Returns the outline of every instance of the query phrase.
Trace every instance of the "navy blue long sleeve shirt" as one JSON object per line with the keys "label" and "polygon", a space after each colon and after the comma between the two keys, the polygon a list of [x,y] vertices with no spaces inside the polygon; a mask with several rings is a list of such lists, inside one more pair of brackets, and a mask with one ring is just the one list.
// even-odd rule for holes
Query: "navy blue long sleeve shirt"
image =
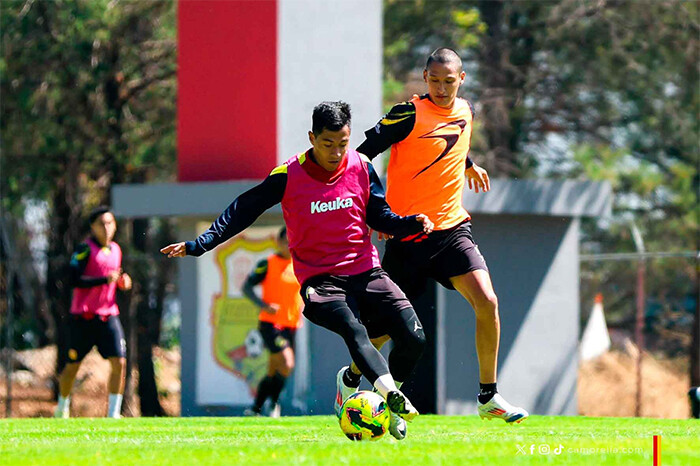
{"label": "navy blue long sleeve shirt", "polygon": [[[186,242],[186,255],[200,256],[204,253],[213,249],[250,226],[265,211],[282,201],[287,181],[287,173],[276,173],[272,172],[263,182],[240,195],[228,207],[212,224],[209,229],[200,235],[196,240]],[[366,162],[369,174],[370,190],[366,213],[366,221],[368,226],[373,229],[397,237],[403,237],[420,232],[423,228],[422,223],[418,221],[415,215],[404,217],[395,214],[390,208],[385,199],[385,191],[378,176],[371,163]]]}

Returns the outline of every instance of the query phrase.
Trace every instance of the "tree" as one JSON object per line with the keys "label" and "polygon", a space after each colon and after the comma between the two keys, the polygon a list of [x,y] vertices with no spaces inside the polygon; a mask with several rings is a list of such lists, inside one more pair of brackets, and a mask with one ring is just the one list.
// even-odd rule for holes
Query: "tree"
{"label": "tree", "polygon": [[[100,203],[108,203],[111,184],[173,178],[175,156],[175,12],[173,2],[64,1],[46,2],[29,0],[1,2],[2,50],[0,88],[2,92],[3,176],[8,182],[3,185],[2,200],[3,208],[21,219],[23,200],[47,200],[51,211],[46,285],[53,315],[58,323],[67,312],[70,298],[65,283],[65,268],[70,252],[82,238],[83,230],[81,222],[87,210]],[[128,237],[129,225],[122,225],[120,237]]]}
{"label": "tree", "polygon": [[[418,87],[410,82],[411,72],[419,71],[428,52],[441,45],[459,50],[468,76],[464,94],[478,104],[472,148],[473,157],[493,174],[514,177],[538,176],[609,180],[615,188],[614,219],[584,222],[583,239],[584,252],[635,251],[628,229],[631,219],[637,223],[650,251],[698,251],[699,184],[698,127],[699,101],[698,97],[699,3],[665,0],[655,2],[562,0],[555,2],[519,1],[446,1],[441,9],[430,3],[417,0],[411,2],[387,1],[385,12],[385,78],[388,90],[401,88],[391,80],[404,79],[403,99]],[[685,338],[690,328],[683,314],[697,308],[697,262],[684,259],[655,260],[649,270],[649,310],[657,315],[648,325],[670,326]],[[582,298],[588,304],[600,287],[607,287],[606,310],[625,320],[633,308],[634,280],[627,276],[627,263],[608,263],[593,270],[583,269],[598,289],[584,288]]]}

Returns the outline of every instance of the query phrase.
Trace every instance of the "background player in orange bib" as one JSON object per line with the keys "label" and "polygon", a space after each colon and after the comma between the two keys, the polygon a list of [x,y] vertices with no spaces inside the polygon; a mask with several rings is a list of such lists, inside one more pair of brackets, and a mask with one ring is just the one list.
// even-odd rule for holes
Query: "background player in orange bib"
{"label": "background player in orange bib", "polygon": [[[479,374],[480,390],[477,396],[479,414],[483,418],[500,418],[509,423],[521,421],[529,415],[526,410],[510,405],[497,391],[497,362],[500,334],[498,302],[485,261],[472,237],[470,216],[461,203],[465,180],[476,192],[490,190],[488,174],[468,158],[474,111],[470,102],[456,96],[465,78],[460,57],[451,49],[439,48],[428,57],[423,75],[429,92],[397,105],[373,128],[365,132],[366,139],[357,149],[371,159],[391,147],[387,176],[387,202],[398,215],[408,215],[423,212],[436,223],[431,234],[419,233],[405,238],[388,240],[382,266],[411,300],[424,292],[428,277],[434,279],[448,289],[456,289],[472,306],[476,315],[476,346],[480,369]],[[342,400],[356,390],[360,382],[359,372],[354,366],[342,368],[337,377],[339,395]],[[375,339],[374,344],[381,345],[381,339]]]}
{"label": "background player in orange bib", "polygon": [[[301,325],[301,312],[303,304],[300,294],[300,286],[294,274],[287,236],[286,227],[282,227],[277,238],[277,251],[258,263],[248,276],[243,288],[243,294],[260,308],[259,321],[259,330],[266,348],[270,353],[267,376],[259,383],[254,405],[245,413],[249,415],[260,415],[266,399],[270,398],[273,404],[270,417],[279,417],[280,411],[278,400],[286,380],[291,374],[295,364],[294,345],[296,329]],[[262,288],[261,298],[256,294],[253,288],[259,284]]]}

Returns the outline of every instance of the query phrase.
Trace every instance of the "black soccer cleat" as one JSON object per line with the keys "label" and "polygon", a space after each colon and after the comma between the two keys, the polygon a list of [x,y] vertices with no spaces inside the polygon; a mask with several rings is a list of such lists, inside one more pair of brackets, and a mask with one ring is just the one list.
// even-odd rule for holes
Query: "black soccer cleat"
{"label": "black soccer cleat", "polygon": [[400,391],[392,391],[387,394],[386,402],[390,410],[407,421],[412,421],[419,413],[404,394]]}
{"label": "black soccer cleat", "polygon": [[688,393],[690,400],[692,415],[695,418],[700,419],[700,387],[692,387]]}

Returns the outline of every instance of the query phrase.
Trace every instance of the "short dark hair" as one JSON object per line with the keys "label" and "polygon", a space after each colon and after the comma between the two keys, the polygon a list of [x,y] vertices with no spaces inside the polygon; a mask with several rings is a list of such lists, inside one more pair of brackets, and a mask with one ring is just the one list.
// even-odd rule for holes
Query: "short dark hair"
{"label": "short dark hair", "polygon": [[111,209],[107,206],[102,205],[92,209],[88,216],[88,224],[89,226],[93,224],[100,216],[106,213],[111,212]]}
{"label": "short dark hair", "polygon": [[462,69],[462,61],[458,54],[452,49],[444,47],[437,49],[431,53],[427,60],[426,64],[425,69],[428,69],[433,62],[435,62],[443,64],[454,63],[458,64],[460,69]]}
{"label": "short dark hair", "polygon": [[326,129],[333,131],[340,131],[345,125],[349,126],[351,122],[351,112],[349,104],[342,101],[332,102],[325,101],[321,103],[314,108],[312,118],[312,132],[316,137]]}
{"label": "short dark hair", "polygon": [[278,240],[286,239],[287,237],[287,230],[286,226],[283,226],[278,233]]}

